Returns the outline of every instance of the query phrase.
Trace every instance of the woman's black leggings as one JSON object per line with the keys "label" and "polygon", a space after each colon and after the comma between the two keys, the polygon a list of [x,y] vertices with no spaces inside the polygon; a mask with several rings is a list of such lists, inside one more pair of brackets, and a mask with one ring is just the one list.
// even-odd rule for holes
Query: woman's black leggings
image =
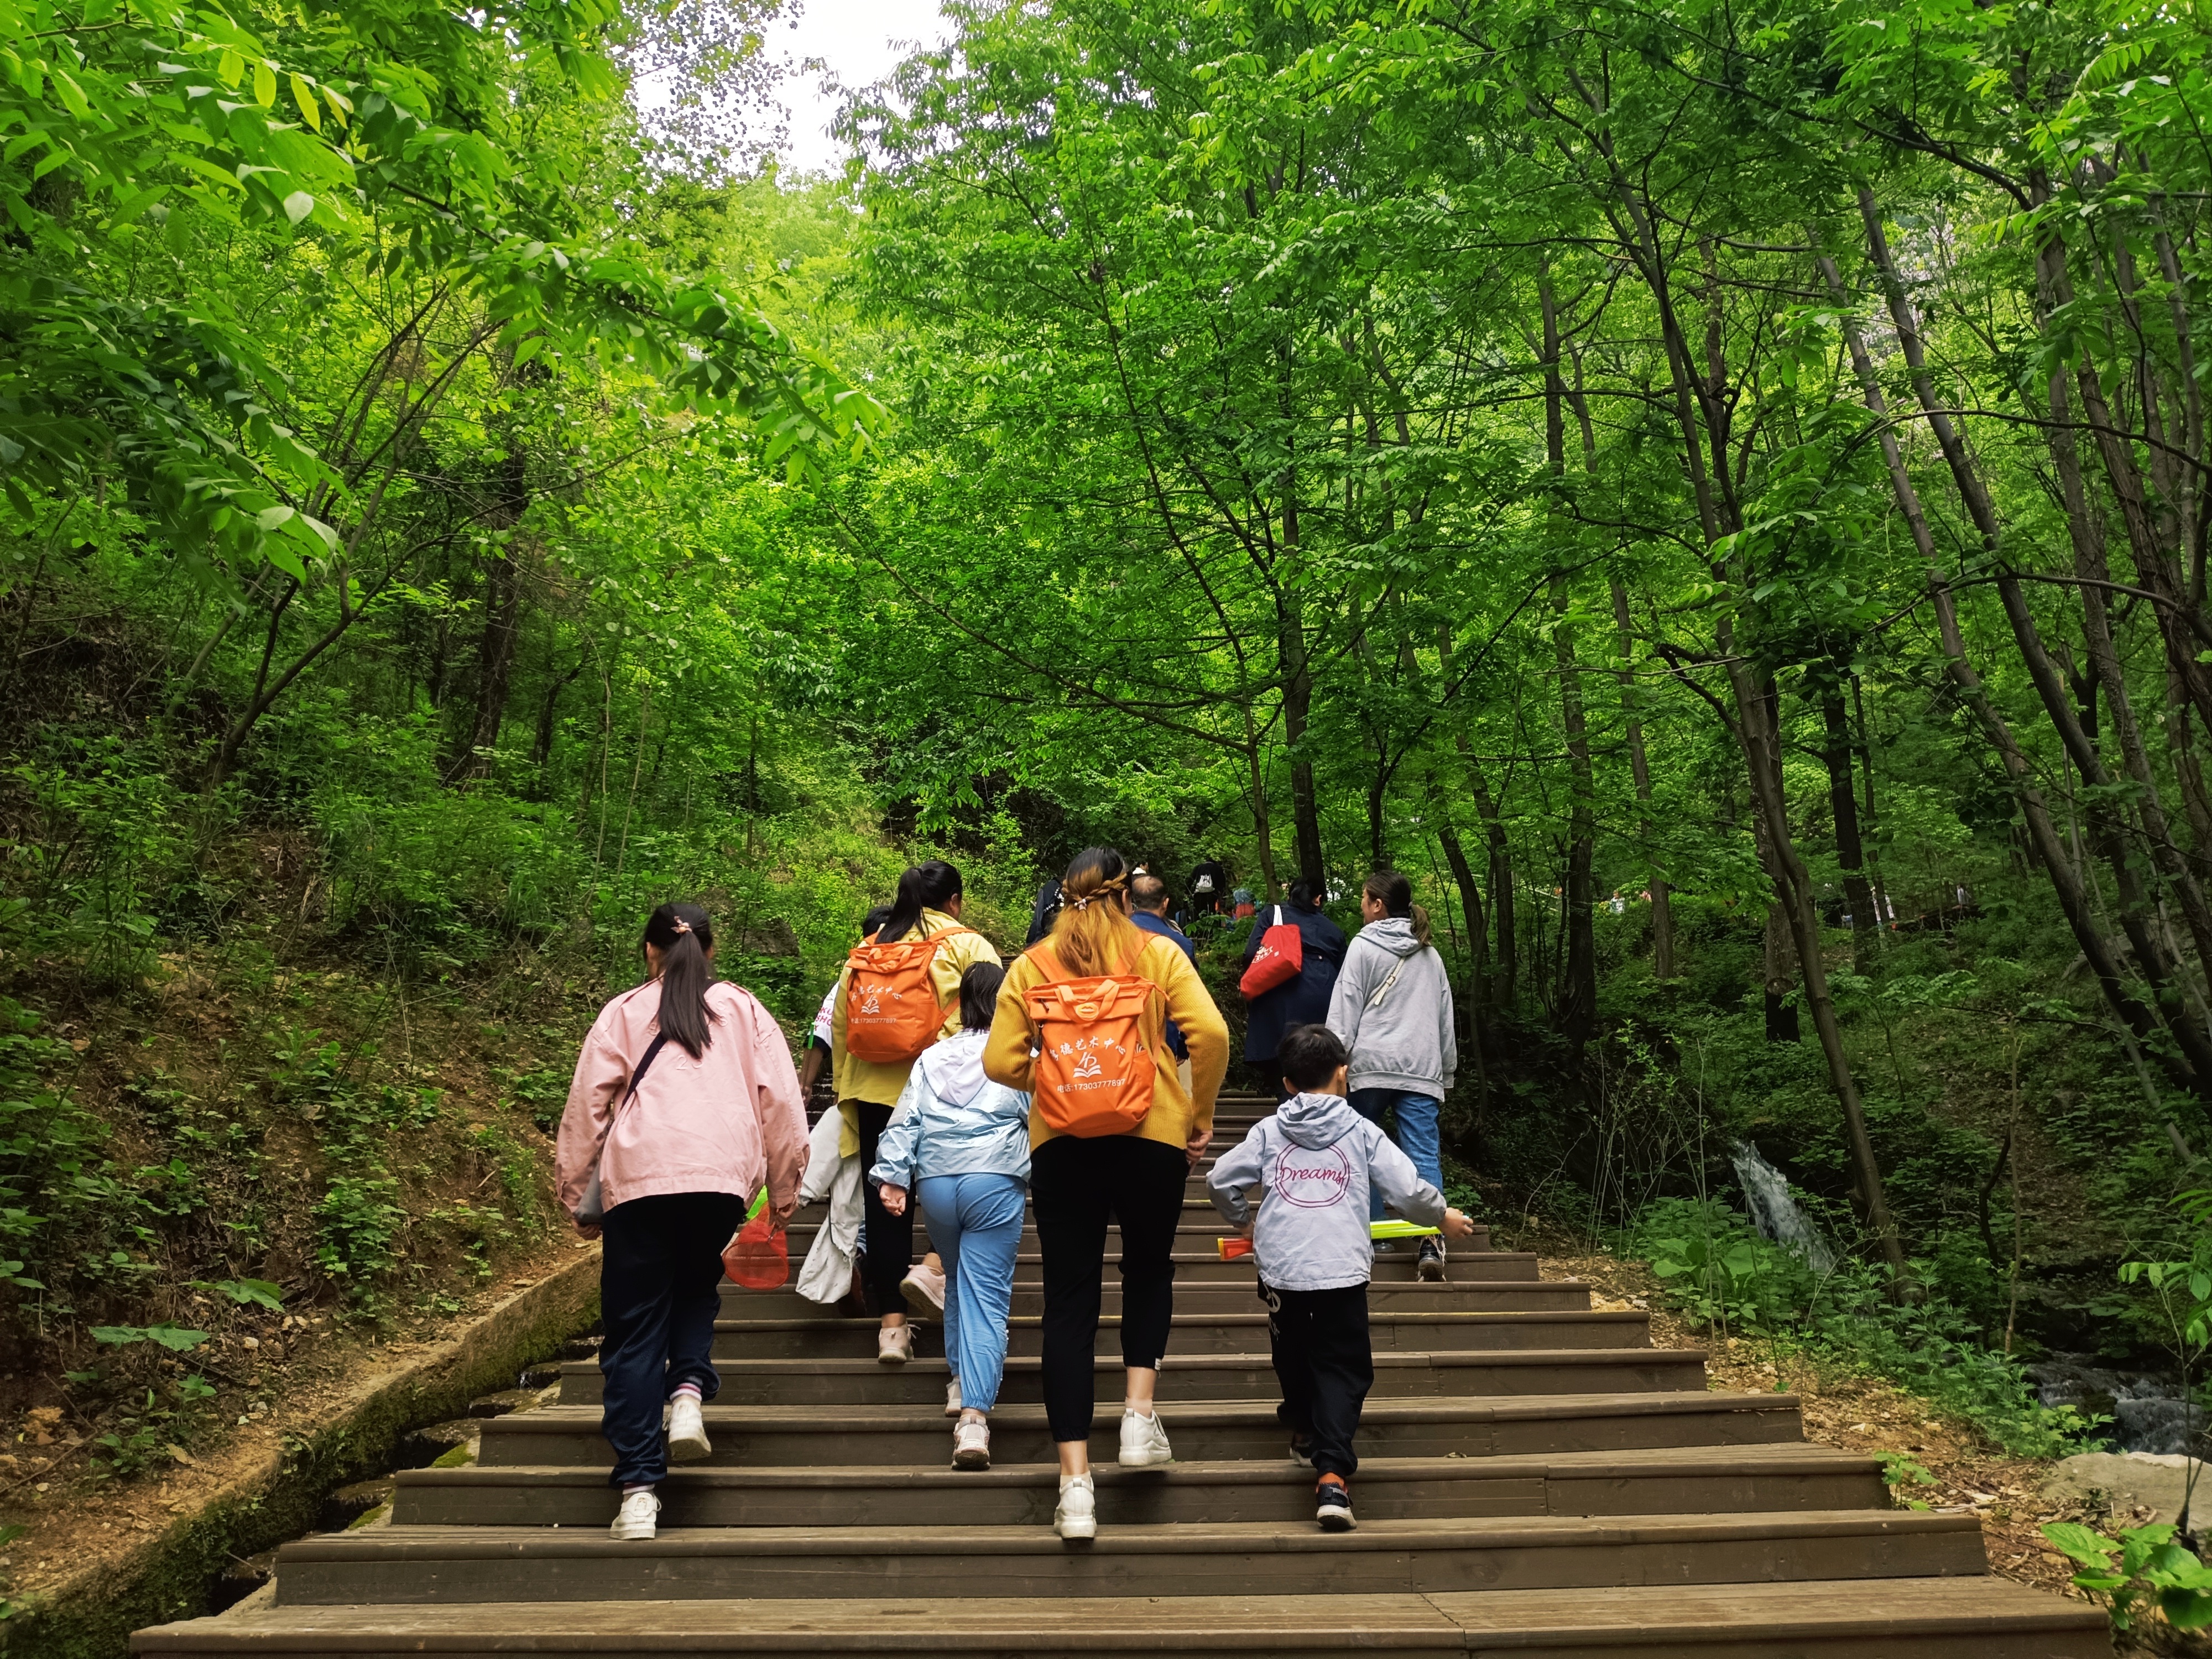
{"label": "woman's black leggings", "polygon": [[892,1216],[881,1202],[878,1184],[867,1175],[877,1160],[878,1140],[894,1110],[891,1106],[855,1100],[864,1204],[865,1250],[861,1274],[869,1314],[878,1316],[887,1313],[904,1313],[908,1309],[900,1286],[914,1260],[915,1203],[911,1194],[903,1215]]}
{"label": "woman's black leggings", "polygon": [[1031,1196],[1043,1260],[1042,1379],[1049,1425],[1055,1443],[1089,1440],[1095,1407],[1094,1355],[1102,1304],[1106,1235],[1109,1218],[1119,1224],[1121,1239],[1121,1351],[1126,1366],[1157,1369],[1170,1337],[1173,1304],[1174,1247],[1189,1164],[1182,1149],[1127,1133],[1087,1139],[1061,1135],[1038,1146],[1032,1156]]}

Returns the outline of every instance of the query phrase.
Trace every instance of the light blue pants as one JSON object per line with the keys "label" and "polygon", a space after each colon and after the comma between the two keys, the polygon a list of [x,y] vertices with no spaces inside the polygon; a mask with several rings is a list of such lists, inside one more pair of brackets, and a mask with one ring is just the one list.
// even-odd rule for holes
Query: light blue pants
{"label": "light blue pants", "polygon": [[[1395,1113],[1396,1143],[1410,1159],[1422,1179],[1442,1191],[1440,1123],[1440,1100],[1418,1093],[1387,1089],[1371,1088],[1352,1090],[1348,1102],[1360,1115],[1386,1128],[1385,1112]],[[1383,1219],[1384,1206],[1381,1194],[1370,1184],[1370,1221]]]}
{"label": "light blue pants", "polygon": [[918,1190],[931,1243],[941,1258],[946,1279],[945,1313],[945,1348],[952,1375],[960,1382],[963,1408],[988,1412],[995,1405],[1003,1378],[1016,1258],[1024,1217],[1026,1184],[1017,1177],[994,1172],[922,1177]]}

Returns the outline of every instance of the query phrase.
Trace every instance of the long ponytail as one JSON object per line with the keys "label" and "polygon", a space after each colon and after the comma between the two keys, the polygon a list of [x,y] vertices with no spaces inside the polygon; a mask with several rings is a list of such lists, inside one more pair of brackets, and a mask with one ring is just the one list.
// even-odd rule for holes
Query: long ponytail
{"label": "long ponytail", "polygon": [[1063,906],[1054,921],[1050,940],[1053,954],[1070,977],[1082,977],[1114,973],[1144,945],[1145,937],[1128,918],[1128,865],[1121,853],[1111,848],[1093,847],[1080,852],[1067,868],[1062,883]]}
{"label": "long ponytail", "polygon": [[940,909],[963,891],[959,871],[945,860],[933,860],[907,869],[900,877],[890,915],[876,935],[883,943],[897,943],[919,926],[924,908]]}
{"label": "long ponytail", "polygon": [[1364,884],[1364,893],[1383,905],[1388,916],[1410,921],[1418,947],[1427,948],[1431,943],[1431,920],[1426,908],[1413,902],[1410,879],[1397,870],[1386,867],[1371,873]]}
{"label": "long ponytail", "polygon": [[641,942],[661,951],[660,997],[658,1017],[661,1031],[696,1060],[713,1040],[708,1026],[719,1019],[707,1003],[707,992],[714,977],[708,955],[714,943],[712,922],[705,910],[696,904],[672,902],[659,907],[649,918]]}

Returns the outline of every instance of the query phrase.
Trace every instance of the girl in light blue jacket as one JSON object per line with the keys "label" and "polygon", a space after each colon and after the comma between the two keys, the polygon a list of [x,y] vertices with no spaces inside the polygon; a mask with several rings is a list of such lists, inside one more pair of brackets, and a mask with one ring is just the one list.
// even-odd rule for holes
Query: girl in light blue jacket
{"label": "girl in light blue jacket", "polygon": [[916,1062],[878,1146],[878,1161],[869,1172],[889,1212],[902,1214],[916,1180],[930,1238],[944,1263],[945,1346],[952,1374],[947,1411],[957,1410],[953,1468],[976,1471],[989,1468],[988,1412],[995,1403],[1004,1373],[1016,1255],[1024,1225],[1030,1163],[1030,1095],[991,1081],[983,1074],[982,1054],[1004,974],[995,962],[969,966],[959,983],[963,1030],[927,1049]]}

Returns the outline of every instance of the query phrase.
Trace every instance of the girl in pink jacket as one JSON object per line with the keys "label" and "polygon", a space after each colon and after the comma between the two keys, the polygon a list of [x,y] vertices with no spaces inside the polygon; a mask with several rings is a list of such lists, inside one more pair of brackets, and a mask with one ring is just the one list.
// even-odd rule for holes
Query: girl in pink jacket
{"label": "girl in pink jacket", "polygon": [[[602,1237],[603,1431],[616,1453],[612,1480],[623,1495],[611,1534],[617,1540],[653,1538],[660,1504],[654,1491],[668,1463],[709,1456],[702,1407],[720,1385],[709,1357],[723,1273],[721,1253],[763,1186],[779,1224],[794,1209],[808,1133],[796,1073],[783,1032],[750,992],[713,978],[714,936],[710,918],[696,904],[666,903],[651,915],[641,946],[652,978],[606,1004],[585,1039],[557,1140],[560,1198],[585,1238]],[[665,1448],[660,1427],[664,1403],[671,1412]],[[596,1184],[597,1208],[586,1207]]]}

